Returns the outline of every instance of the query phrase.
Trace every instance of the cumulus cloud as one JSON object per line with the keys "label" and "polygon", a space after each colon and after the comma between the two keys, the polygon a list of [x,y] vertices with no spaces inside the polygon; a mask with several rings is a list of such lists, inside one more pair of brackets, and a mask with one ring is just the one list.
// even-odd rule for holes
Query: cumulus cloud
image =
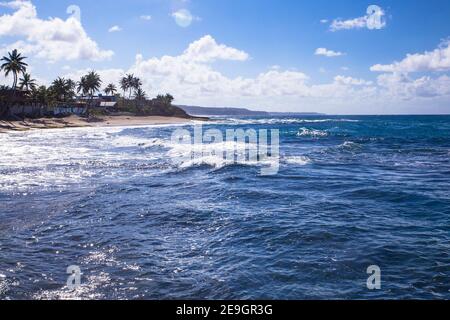
{"label": "cumulus cloud", "polygon": [[340,56],[345,55],[344,53],[326,49],[327,48],[318,48],[317,50],[316,48],[315,55],[330,57],[336,57]]}
{"label": "cumulus cloud", "polygon": [[206,35],[200,39],[191,43],[187,49],[183,52],[183,58],[193,61],[202,62],[212,62],[216,60],[229,60],[244,61],[248,59],[249,55],[245,52],[222,44],[218,44],[214,38],[210,35]]}
{"label": "cumulus cloud", "polygon": [[376,64],[369,69],[374,72],[383,72],[377,78],[377,85],[381,89],[385,96],[391,99],[397,99],[409,101],[415,99],[447,99],[447,104],[450,96],[450,78],[446,75],[442,75],[435,77],[428,75],[415,78],[410,75],[416,72],[441,72],[450,70],[450,41],[444,41],[439,47],[432,51],[426,51],[425,53],[409,54],[401,61],[396,61],[390,64]]}
{"label": "cumulus cloud", "polygon": [[434,50],[429,52],[413,54],[409,54],[401,61],[386,65],[378,64],[371,67],[370,70],[376,72],[386,72],[390,73],[394,72],[401,73],[420,72],[427,71],[446,71],[450,70],[450,41],[447,40]]}
{"label": "cumulus cloud", "polygon": [[16,42],[6,47],[15,47],[19,49],[27,55],[32,55],[52,61],[85,59],[98,61],[108,59],[112,57],[115,52],[108,50],[101,50],[96,42],[89,37],[83,27],[80,21],[72,16],[65,20],[58,18],[51,18],[44,20],[38,17],[36,8],[29,0],[17,0],[8,2],[1,2],[0,5],[13,10],[13,13],[0,15],[0,36],[11,36],[21,38]]}
{"label": "cumulus cloud", "polygon": [[[378,76],[376,82],[348,76],[336,75],[331,82],[322,84],[312,84],[309,76],[301,71],[284,69],[278,66],[271,67],[252,77],[229,76],[217,70],[214,66],[216,61],[233,61],[241,64],[249,59],[249,55],[244,51],[219,43],[212,37],[207,35],[192,43],[178,55],[147,58],[140,54],[136,55],[134,64],[126,69],[107,69],[98,71],[105,85],[110,82],[118,84],[121,77],[127,73],[132,73],[141,78],[144,89],[149,96],[168,92],[176,96],[176,103],[197,105],[220,106],[234,106],[251,107],[259,109],[276,110],[284,109],[329,112],[361,112],[361,106],[365,106],[367,113],[393,103],[397,104],[414,99],[432,99],[450,96],[450,77],[444,76],[435,79],[424,77],[416,80],[397,74],[385,74]],[[64,76],[77,80],[90,70],[81,70],[68,73]],[[386,112],[392,112],[387,108]]]}
{"label": "cumulus cloud", "polygon": [[141,14],[140,19],[147,21],[149,21],[153,18],[152,17],[151,15],[142,15]]}
{"label": "cumulus cloud", "polygon": [[386,27],[385,13],[383,9],[375,5],[370,5],[367,10],[367,14],[361,17],[346,20],[338,19],[333,20],[330,26],[330,30],[334,32],[340,30],[361,29],[366,28],[371,30],[380,29]]}
{"label": "cumulus cloud", "polygon": [[372,85],[372,82],[371,81],[367,81],[363,79],[359,79],[351,77],[341,76],[339,75],[334,78],[335,83],[338,83],[346,85],[361,86],[365,85],[367,86]]}
{"label": "cumulus cloud", "polygon": [[390,74],[383,74],[377,77],[377,81],[379,86],[384,88],[389,95],[393,97],[398,97],[402,99],[409,100],[416,97],[423,98],[430,98],[446,96],[450,96],[450,77],[444,75],[436,78],[432,78],[429,76],[424,76],[417,79],[411,79],[408,75],[397,73]]}
{"label": "cumulus cloud", "polygon": [[[294,70],[283,70],[279,67],[262,72],[254,77],[229,77],[218,71],[213,66],[214,62],[220,60],[241,62],[249,59],[249,55],[243,51],[216,42],[214,38],[208,35],[192,43],[180,55],[145,58],[140,54],[136,55],[135,63],[127,70],[116,69],[99,71],[105,83],[110,82],[118,83],[119,78],[126,73],[132,73],[141,78],[148,94],[155,94],[169,92],[176,96],[177,102],[213,105],[222,104],[239,105],[250,102],[253,104],[262,100],[261,105],[273,104],[283,101],[299,99],[323,99],[327,97],[347,100],[367,97],[371,83],[363,80],[340,76],[336,77],[331,84],[317,85],[309,84],[310,77],[302,72]],[[83,70],[67,75],[77,79],[89,70]]]}
{"label": "cumulus cloud", "polygon": [[110,33],[118,32],[122,31],[122,28],[117,25],[113,26],[107,31]]}

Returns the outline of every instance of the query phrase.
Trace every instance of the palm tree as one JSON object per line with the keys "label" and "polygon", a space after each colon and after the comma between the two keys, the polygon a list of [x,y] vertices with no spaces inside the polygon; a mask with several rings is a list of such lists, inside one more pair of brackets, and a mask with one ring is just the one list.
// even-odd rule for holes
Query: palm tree
{"label": "palm tree", "polygon": [[29,92],[30,91],[34,90],[36,87],[36,80],[31,78],[31,75],[28,73],[23,73],[23,77],[19,79],[19,86],[21,90],[25,90],[24,89]]}
{"label": "palm tree", "polygon": [[87,74],[88,75],[83,76],[78,84],[78,92],[82,92],[83,95],[86,95],[92,98],[94,94],[100,90],[101,84],[102,82],[99,75],[94,71],[91,72]]}
{"label": "palm tree", "polygon": [[4,56],[0,61],[5,62],[0,66],[0,70],[4,70],[6,78],[12,72],[14,79],[12,88],[15,93],[17,87],[18,79],[18,75],[22,73],[22,74],[26,72],[27,65],[24,61],[27,57],[23,57],[20,53],[18,53],[17,49],[12,50],[14,51],[8,53],[8,56]]}
{"label": "palm tree", "polygon": [[[4,70],[6,78],[11,72],[13,75],[13,79],[14,79],[12,88],[13,94],[12,93],[13,101],[15,98],[19,74],[26,72],[26,67],[28,66],[24,61],[27,57],[23,57],[15,48],[12,52],[8,52],[8,56],[4,56],[0,61],[4,64],[0,65],[0,70]],[[11,101],[8,96],[6,106],[2,113],[0,110],[0,117],[4,114],[8,115],[10,111],[10,105]]]}
{"label": "palm tree", "polygon": [[66,82],[66,88],[67,92],[66,95],[67,99],[72,100],[75,96],[76,82],[71,79],[67,79]]}
{"label": "palm tree", "polygon": [[53,81],[52,86],[52,88],[55,94],[57,95],[58,99],[64,102],[66,101],[66,97],[68,93],[69,89],[67,84],[67,80],[63,78],[59,77],[57,79]]}
{"label": "palm tree", "polygon": [[91,98],[96,92],[98,92],[99,91],[101,87],[102,81],[100,77],[95,71],[91,71],[87,76],[88,86]]}
{"label": "palm tree", "polygon": [[87,75],[83,76],[78,84],[78,92],[82,92],[83,96],[88,96],[89,98],[89,102],[87,108],[87,112],[89,116],[89,108],[92,102],[94,94],[100,90],[101,84],[102,82],[100,76],[94,71],[90,71]]}
{"label": "palm tree", "polygon": [[126,74],[120,81],[120,86],[123,91],[123,95],[125,99],[125,95],[126,91],[130,91],[128,97],[130,100],[134,89],[135,91],[138,90],[142,85],[142,81],[138,78],[133,75],[135,74]]}
{"label": "palm tree", "polygon": [[146,92],[142,90],[143,89],[139,87],[134,93],[134,99],[136,100],[137,104],[136,104],[138,108],[141,108],[142,104],[142,102],[146,100]]}
{"label": "palm tree", "polygon": [[164,97],[164,101],[166,106],[171,106],[173,101],[174,101],[174,97],[170,94],[166,94]]}
{"label": "palm tree", "polygon": [[115,94],[117,91],[117,89],[115,85],[113,84],[109,84],[104,90],[104,91],[106,94],[107,95],[115,95]]}
{"label": "palm tree", "polygon": [[75,94],[76,83],[72,80],[59,77],[57,79],[53,81],[51,88],[57,96],[61,101],[66,102],[73,99],[73,98]]}
{"label": "palm tree", "polygon": [[41,114],[46,114],[47,112],[47,107],[52,106],[54,106],[57,102],[58,98],[53,88],[51,87],[48,88],[44,86],[38,86],[40,87],[35,87],[30,93],[30,97],[35,104],[38,104],[41,109]]}
{"label": "palm tree", "polygon": [[86,76],[82,76],[80,80],[77,84],[77,91],[79,94],[80,92],[83,97],[88,95],[88,87],[87,78]]}
{"label": "palm tree", "polygon": [[50,88],[48,88],[44,86],[41,86],[32,91],[32,95],[33,97],[39,104],[47,106],[56,101],[53,101],[53,99],[56,99],[55,92]]}
{"label": "palm tree", "polygon": [[131,87],[136,91],[142,87],[142,82],[139,78],[135,77],[134,77],[131,83]]}
{"label": "palm tree", "polygon": [[131,98],[132,90],[135,87],[133,87],[135,79],[135,78],[133,74],[128,74],[130,75],[126,75],[127,89],[128,87],[129,93],[129,99]]}
{"label": "palm tree", "polygon": [[158,102],[167,107],[171,106],[172,102],[173,102],[174,98],[172,95],[168,94],[164,95],[158,95],[156,99]]}
{"label": "palm tree", "polygon": [[120,80],[120,87],[123,91],[123,97],[125,100],[125,94],[129,87],[128,79],[126,76],[124,77]]}

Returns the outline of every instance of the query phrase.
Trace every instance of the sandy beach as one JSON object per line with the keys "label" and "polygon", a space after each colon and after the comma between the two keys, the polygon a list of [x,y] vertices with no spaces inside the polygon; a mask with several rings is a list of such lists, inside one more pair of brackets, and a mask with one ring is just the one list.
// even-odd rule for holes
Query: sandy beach
{"label": "sandy beach", "polygon": [[62,118],[50,118],[30,119],[26,119],[19,121],[10,121],[0,120],[0,133],[4,133],[10,131],[26,131],[32,129],[48,129],[63,128],[86,127],[130,126],[151,125],[172,124],[189,123],[194,120],[201,120],[195,118],[191,119],[172,117],[150,116],[136,116],[131,115],[127,116],[104,116],[89,120],[78,116],[73,116]]}

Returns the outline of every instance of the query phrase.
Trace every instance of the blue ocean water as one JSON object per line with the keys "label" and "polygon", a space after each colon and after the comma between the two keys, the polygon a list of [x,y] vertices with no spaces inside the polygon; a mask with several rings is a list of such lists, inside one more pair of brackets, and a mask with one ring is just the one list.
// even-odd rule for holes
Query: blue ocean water
{"label": "blue ocean water", "polygon": [[[220,119],[203,125],[204,129],[280,129],[280,171],[274,176],[262,176],[258,165],[231,164],[216,158],[206,158],[183,165],[172,161],[180,150],[170,142],[170,135],[181,126],[113,128],[85,128],[0,134],[0,299],[409,299],[450,299],[450,116],[289,116],[275,117]],[[78,265],[82,271],[81,286],[74,292],[65,287],[67,278],[66,270],[69,265]],[[381,290],[367,290],[367,266],[379,265],[382,277]]]}

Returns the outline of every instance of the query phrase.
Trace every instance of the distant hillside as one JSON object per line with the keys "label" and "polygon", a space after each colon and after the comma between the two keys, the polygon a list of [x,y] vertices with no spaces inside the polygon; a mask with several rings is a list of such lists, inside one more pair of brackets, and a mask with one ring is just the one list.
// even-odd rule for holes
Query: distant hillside
{"label": "distant hillside", "polygon": [[221,108],[211,107],[186,106],[177,106],[190,115],[209,116],[265,116],[270,114],[262,111],[253,111],[243,108],[231,108],[225,107]]}
{"label": "distant hillside", "polygon": [[312,112],[271,112],[268,114],[276,116],[322,116],[327,114]]}
{"label": "distant hillside", "polygon": [[308,112],[296,112],[298,113],[288,112],[285,113],[281,112],[274,112],[254,111],[244,108],[220,107],[208,107],[190,106],[186,106],[180,105],[179,108],[180,108],[190,115],[195,116],[271,116],[269,115],[276,116],[314,116],[321,115],[320,113]]}

